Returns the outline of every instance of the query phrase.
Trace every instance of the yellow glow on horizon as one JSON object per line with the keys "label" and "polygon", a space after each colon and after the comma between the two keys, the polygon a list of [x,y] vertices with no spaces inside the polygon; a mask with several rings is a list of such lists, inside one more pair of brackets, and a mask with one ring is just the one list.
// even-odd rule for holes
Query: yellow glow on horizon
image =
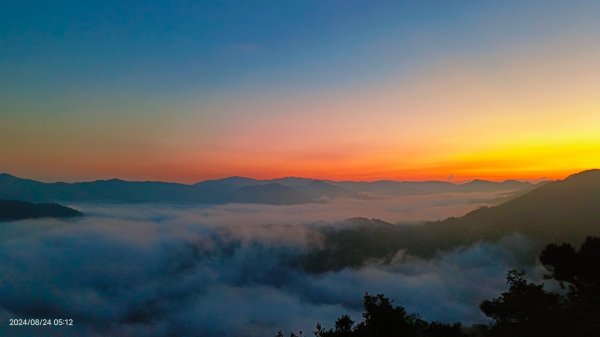
{"label": "yellow glow on horizon", "polygon": [[260,178],[295,176],[341,180],[369,180],[386,179],[409,180],[444,180],[452,175],[456,181],[478,178],[499,180],[516,179],[562,178],[577,171],[600,167],[600,48],[596,45],[570,38],[547,43],[468,57],[444,60],[408,75],[393,76],[381,82],[336,89],[277,93],[232,93],[228,96],[182,102],[175,106],[176,115],[155,110],[145,115],[141,109],[134,116],[121,117],[115,109],[104,120],[105,110],[91,111],[81,116],[76,113],[36,120],[15,116],[2,121],[0,131],[9,141],[0,144],[2,170],[27,177],[51,180],[75,180],[117,177],[128,179],[150,179],[187,182],[238,175]]}

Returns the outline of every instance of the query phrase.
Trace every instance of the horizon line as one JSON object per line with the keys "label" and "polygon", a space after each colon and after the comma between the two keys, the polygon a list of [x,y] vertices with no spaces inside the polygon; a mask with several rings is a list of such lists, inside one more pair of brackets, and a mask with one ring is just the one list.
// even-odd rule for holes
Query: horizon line
{"label": "horizon line", "polygon": [[496,183],[503,183],[512,181],[535,184],[546,181],[560,180],[565,179],[571,175],[595,169],[592,168],[579,171],[569,174],[562,178],[555,179],[546,177],[534,178],[487,179],[479,178],[455,179],[451,178],[446,180],[440,179],[396,179],[392,178],[370,179],[340,179],[318,178],[294,175],[277,176],[270,178],[257,178],[249,176],[235,175],[204,179],[191,182],[185,182],[174,180],[124,178],[116,176],[104,178],[96,178],[77,180],[52,180],[26,177],[22,175],[17,175],[6,171],[0,172],[0,176],[3,175],[25,180],[30,180],[45,183],[86,183],[106,181],[140,182],[140,183],[149,182],[168,183],[186,185],[193,185],[210,181],[217,181],[236,178],[243,179],[254,180],[258,182],[266,182],[275,180],[292,179],[300,179],[338,183],[350,182],[359,183],[370,183],[386,181],[400,183],[414,183],[437,182],[448,183],[456,185],[466,184],[471,182],[480,181]]}

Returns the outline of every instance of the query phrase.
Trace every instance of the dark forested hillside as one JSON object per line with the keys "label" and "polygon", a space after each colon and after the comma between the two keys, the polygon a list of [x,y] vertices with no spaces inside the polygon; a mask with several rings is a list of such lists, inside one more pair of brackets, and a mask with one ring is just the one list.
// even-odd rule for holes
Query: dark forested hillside
{"label": "dark forested hillside", "polygon": [[53,217],[58,218],[80,216],[82,213],[71,208],[56,204],[35,204],[26,202],[11,200],[0,200],[0,221],[8,221],[32,218]]}
{"label": "dark forested hillside", "polygon": [[347,267],[357,267],[372,259],[388,259],[402,249],[408,254],[431,258],[438,251],[448,250],[482,241],[496,241],[508,235],[519,233],[524,236],[532,243],[531,252],[527,257],[531,262],[547,242],[571,242],[578,245],[588,235],[600,235],[600,170],[592,170],[573,175],[562,181],[550,182],[497,206],[480,208],[461,217],[434,222],[428,222],[421,225],[395,225],[378,220],[362,218],[350,219],[331,228],[323,228],[324,243],[321,248],[307,254],[304,264],[307,269],[316,272]]}
{"label": "dark forested hillside", "polygon": [[589,235],[600,235],[600,170],[590,170],[573,175],[564,180],[548,183],[516,198],[494,207],[484,207],[471,212],[462,217],[443,220],[426,224],[425,231],[428,237],[433,237],[449,244],[457,242],[467,243],[477,240],[498,238],[507,234],[518,232],[540,242],[569,241],[579,242]]}

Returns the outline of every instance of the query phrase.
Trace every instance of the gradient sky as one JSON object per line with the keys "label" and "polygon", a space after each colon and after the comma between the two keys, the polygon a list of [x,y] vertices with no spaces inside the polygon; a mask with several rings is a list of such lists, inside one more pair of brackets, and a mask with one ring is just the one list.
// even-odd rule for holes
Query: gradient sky
{"label": "gradient sky", "polygon": [[563,177],[570,173],[600,166],[600,3],[596,1],[369,1],[340,0],[238,1],[3,1],[0,5],[0,171],[48,181],[72,181],[115,177],[189,182],[234,175],[268,178],[289,175],[336,179],[449,180]]}

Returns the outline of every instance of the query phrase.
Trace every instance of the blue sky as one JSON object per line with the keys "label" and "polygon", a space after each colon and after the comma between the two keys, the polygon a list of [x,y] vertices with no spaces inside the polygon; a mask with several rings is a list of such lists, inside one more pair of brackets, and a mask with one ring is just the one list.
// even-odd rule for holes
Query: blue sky
{"label": "blue sky", "polygon": [[[404,155],[399,149],[412,147],[413,140],[397,139],[392,135],[444,123],[458,135],[471,131],[463,127],[466,114],[463,97],[447,103],[449,92],[461,84],[438,88],[445,81],[463,82],[461,74],[455,79],[446,71],[463,71],[484,84],[494,77],[505,89],[531,82],[531,95],[537,95],[533,88],[542,78],[554,76],[552,66],[564,72],[586,92],[592,87],[584,70],[596,67],[591,55],[583,64],[580,59],[598,52],[600,5],[592,1],[299,1],[6,1],[0,4],[0,114],[5,123],[0,129],[7,141],[23,145],[18,155],[6,145],[0,147],[4,171],[67,179],[75,173],[60,174],[60,158],[90,157],[80,170],[96,167],[108,167],[129,157],[144,162],[151,156],[165,158],[174,153],[194,153],[194,159],[188,162],[179,157],[132,171],[131,164],[88,174],[84,176],[120,175],[151,179],[139,172],[161,172],[163,178],[178,165],[196,165],[218,159],[207,154],[217,148],[230,155],[209,171],[173,173],[173,177],[211,177],[223,174],[257,174],[264,168],[298,159],[267,150],[274,142],[304,152],[327,150],[328,155],[360,146],[355,162],[372,160],[364,156],[390,149],[375,166],[387,166],[387,170],[369,176],[402,176],[403,172],[395,156]],[[254,145],[253,149],[232,146],[248,142],[219,136],[241,134],[256,140],[264,130],[248,128],[250,119],[263,124],[271,123],[288,134],[297,132],[297,138],[283,137]],[[495,88],[494,106],[479,112],[491,124],[500,114],[519,115],[522,108]],[[299,147],[304,135],[289,126],[291,122],[310,132],[310,125],[355,124],[351,127],[331,130],[331,137],[319,136],[319,143]],[[410,129],[389,130],[384,142],[376,145],[374,139],[400,112]],[[314,175],[322,174],[331,166],[336,173],[362,169],[346,163],[322,163]],[[460,160],[457,156],[424,163],[424,158],[407,163],[414,170]],[[253,167],[235,165],[252,157],[282,158]],[[585,116],[592,116],[591,97],[579,97]],[[464,148],[446,148],[440,145],[411,151],[447,151],[457,153]],[[558,90],[548,89],[540,100],[550,105]],[[28,167],[54,161],[52,170],[32,170]],[[370,136],[353,137],[359,127],[370,128]],[[353,99],[371,102],[355,112]],[[544,65],[544,73],[527,73],[537,63]],[[412,137],[419,143],[431,142],[426,133]],[[139,158],[132,154],[148,152],[154,147],[158,153]],[[478,90],[482,84],[471,84],[463,92]],[[195,139],[188,125],[199,125]],[[380,107],[378,101],[403,100]],[[581,121],[584,126],[594,122],[590,117]],[[86,154],[75,144],[87,144]],[[119,153],[121,147],[129,149],[129,155]],[[496,107],[512,105],[506,112]],[[570,71],[578,63],[583,70]],[[565,84],[562,93],[573,90]],[[548,128],[541,137],[554,133]],[[309,115],[304,121],[297,117],[303,114]],[[434,106],[421,107],[430,100]],[[410,97],[412,87],[419,92]],[[336,105],[336,113],[326,109]],[[481,93],[475,100],[487,99]],[[538,105],[530,111],[543,111]],[[276,174],[304,173],[283,171]]]}
{"label": "blue sky", "polygon": [[573,16],[595,14],[579,10],[576,2],[488,1],[316,1],[141,1],[63,1],[43,2],[16,1],[4,5],[0,15],[1,71],[5,74],[3,84],[21,94],[34,93],[42,96],[56,94],[64,90],[115,94],[124,90],[133,94],[196,94],[248,86],[279,86],[282,82],[291,89],[299,87],[354,85],[358,82],[376,81],[390,72],[405,72],[447,55],[475,52],[503,44],[544,36],[555,30],[562,30],[579,23]]}

